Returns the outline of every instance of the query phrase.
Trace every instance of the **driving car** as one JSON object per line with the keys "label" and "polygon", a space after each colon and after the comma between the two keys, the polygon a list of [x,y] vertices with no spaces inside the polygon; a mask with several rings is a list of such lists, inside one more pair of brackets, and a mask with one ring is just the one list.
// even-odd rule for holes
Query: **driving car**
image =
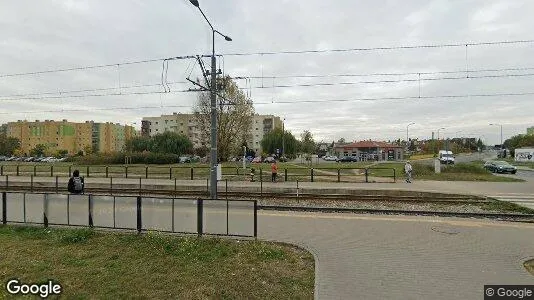
{"label": "driving car", "polygon": [[505,161],[489,161],[484,164],[484,168],[489,171],[495,173],[507,173],[516,174],[517,170],[518,169],[514,166]]}

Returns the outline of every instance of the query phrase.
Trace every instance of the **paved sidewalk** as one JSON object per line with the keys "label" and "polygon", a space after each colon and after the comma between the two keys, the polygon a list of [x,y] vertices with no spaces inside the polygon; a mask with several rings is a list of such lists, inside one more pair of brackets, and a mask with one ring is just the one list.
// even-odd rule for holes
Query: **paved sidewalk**
{"label": "paved sidewalk", "polygon": [[259,212],[259,238],[298,244],[313,252],[316,258],[316,299],[483,299],[483,284],[533,284],[534,278],[521,266],[524,261],[534,256],[534,224],[523,224],[450,218],[382,216],[365,216],[348,214],[278,213]]}

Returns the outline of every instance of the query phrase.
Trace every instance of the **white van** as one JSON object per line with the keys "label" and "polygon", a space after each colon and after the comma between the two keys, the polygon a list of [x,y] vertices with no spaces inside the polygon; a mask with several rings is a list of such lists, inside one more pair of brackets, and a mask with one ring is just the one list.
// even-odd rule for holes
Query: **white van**
{"label": "white van", "polygon": [[439,151],[439,157],[438,155],[439,161],[443,164],[453,164],[455,163],[455,159],[452,151],[442,150]]}

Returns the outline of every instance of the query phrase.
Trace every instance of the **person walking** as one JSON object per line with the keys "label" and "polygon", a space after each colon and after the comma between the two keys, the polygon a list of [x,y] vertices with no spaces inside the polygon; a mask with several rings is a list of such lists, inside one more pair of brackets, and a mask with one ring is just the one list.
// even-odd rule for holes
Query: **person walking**
{"label": "person walking", "polygon": [[72,177],[69,179],[68,186],[68,191],[71,193],[76,194],[80,194],[84,192],[84,178],[80,176],[79,170],[74,170]]}
{"label": "person walking", "polygon": [[270,181],[275,182],[277,178],[276,179],[277,175],[277,170],[278,168],[275,160],[271,165],[272,176],[272,180]]}
{"label": "person walking", "polygon": [[406,161],[404,168],[404,169],[406,176],[406,181],[407,183],[411,183],[412,175],[412,166],[409,161]]}

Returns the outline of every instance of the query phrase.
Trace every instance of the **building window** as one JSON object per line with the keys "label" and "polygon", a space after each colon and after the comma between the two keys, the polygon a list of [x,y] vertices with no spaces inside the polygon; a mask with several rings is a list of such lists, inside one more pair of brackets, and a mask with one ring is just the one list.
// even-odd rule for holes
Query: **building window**
{"label": "building window", "polygon": [[155,122],[155,123],[157,126],[159,122]]}
{"label": "building window", "polygon": [[158,129],[156,129],[156,132],[158,132]]}

